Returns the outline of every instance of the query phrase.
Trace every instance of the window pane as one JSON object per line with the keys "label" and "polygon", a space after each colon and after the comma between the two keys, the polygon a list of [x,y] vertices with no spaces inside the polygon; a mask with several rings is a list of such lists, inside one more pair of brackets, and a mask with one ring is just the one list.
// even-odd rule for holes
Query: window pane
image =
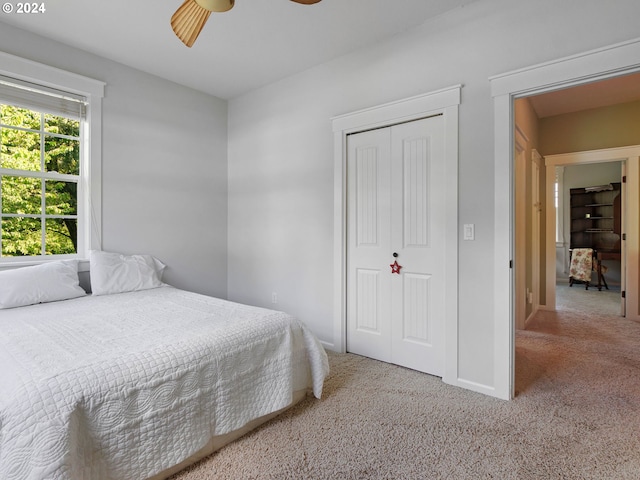
{"label": "window pane", "polygon": [[5,168],[33,171],[41,171],[40,148],[40,134],[36,133],[8,128],[2,128],[0,131],[0,140],[1,144],[0,153],[0,167]]}
{"label": "window pane", "polygon": [[56,137],[45,135],[45,169],[49,172],[56,172],[64,174],[68,174],[79,175],[79,160],[80,144],[79,140],[75,140]]}
{"label": "window pane", "polygon": [[46,255],[69,254],[73,254],[77,253],[77,220],[73,219],[46,219],[46,226],[45,239],[46,245]]}
{"label": "window pane", "polygon": [[1,185],[2,213],[25,214],[37,214],[41,213],[41,180],[36,178],[9,176],[0,176]]}
{"label": "window pane", "polygon": [[77,184],[73,182],[51,181],[47,180],[45,184],[45,213],[49,215],[77,215]]}
{"label": "window pane", "polygon": [[39,219],[27,218],[2,218],[0,225],[2,233],[2,250],[1,255],[7,257],[37,255],[41,255],[41,223]]}
{"label": "window pane", "polygon": [[49,114],[45,114],[45,123],[44,130],[47,132],[71,136],[79,137],[80,127],[80,123],[79,121]]}
{"label": "window pane", "polygon": [[13,106],[0,104],[0,123],[11,126],[16,126],[36,130],[40,129],[41,114],[31,110]]}

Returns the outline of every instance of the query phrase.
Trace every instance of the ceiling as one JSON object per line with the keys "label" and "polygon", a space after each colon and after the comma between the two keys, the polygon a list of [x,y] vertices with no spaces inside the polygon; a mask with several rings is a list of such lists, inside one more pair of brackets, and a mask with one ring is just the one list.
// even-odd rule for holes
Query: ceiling
{"label": "ceiling", "polygon": [[238,0],[233,9],[224,13],[213,13],[192,48],[185,47],[174,34],[170,25],[170,18],[184,0],[113,0],[89,3],[85,0],[46,2],[46,13],[28,15],[6,14],[1,16],[4,22],[138,69],[208,93],[225,100],[350,52],[366,45],[374,44],[423,23],[427,20],[477,0],[324,0],[314,5],[302,5],[286,0]]}
{"label": "ceiling", "polygon": [[[92,3],[89,9],[86,0],[66,0],[62,2],[47,2],[45,13],[25,15],[5,14],[1,16],[3,22],[225,99],[229,99],[368,45],[373,45],[445,13],[478,0],[402,0],[395,3],[388,0],[324,0],[314,5],[302,5],[286,0],[238,0],[233,9],[224,13],[213,13],[193,47],[185,47],[174,34],[169,19],[184,0],[112,0]],[[530,97],[534,108],[540,118],[640,99],[640,73]]]}
{"label": "ceiling", "polygon": [[623,103],[635,101],[640,101],[640,73],[636,73],[612,78],[607,80],[600,81],[529,97],[538,118],[542,118]]}

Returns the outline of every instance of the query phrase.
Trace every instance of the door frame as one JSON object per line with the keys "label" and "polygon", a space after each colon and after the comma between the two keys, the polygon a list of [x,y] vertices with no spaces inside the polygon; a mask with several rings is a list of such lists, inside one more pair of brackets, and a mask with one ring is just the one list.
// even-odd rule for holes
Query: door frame
{"label": "door frame", "polygon": [[494,396],[505,399],[513,398],[515,391],[515,340],[513,295],[514,291],[512,265],[514,248],[513,225],[514,186],[513,182],[514,122],[513,102],[515,98],[524,97],[632,73],[640,72],[640,38],[496,76],[489,78],[494,105],[494,143],[495,147],[494,184],[509,187],[497,189],[494,198],[494,275],[493,284],[494,306]]}
{"label": "door frame", "polygon": [[[536,314],[540,308],[541,276],[541,252],[545,251],[545,255],[549,254],[544,250],[546,243],[541,245],[542,209],[542,199],[540,194],[542,183],[541,169],[544,164],[544,159],[536,149],[533,149],[531,155],[531,189],[532,197],[531,202],[532,216],[532,233],[531,237],[532,245],[532,259],[531,263],[533,304],[531,317]],[[555,235],[552,236],[555,244]],[[553,254],[555,257],[555,249]]]}
{"label": "door frame", "polygon": [[[621,213],[623,224],[622,233],[626,234],[626,240],[622,239],[621,268],[621,273],[623,284],[628,292],[638,292],[639,265],[637,254],[640,250],[640,242],[638,225],[640,198],[640,145],[551,155],[545,157],[545,163],[547,167],[546,184],[547,191],[546,198],[546,221],[547,235],[545,248],[547,257],[546,294],[547,309],[556,310],[555,238],[548,234],[552,227],[555,232],[556,218],[556,213],[553,203],[553,185],[555,181],[555,166],[565,166],[621,162],[627,177],[625,191],[621,191],[621,195],[626,195],[623,202],[626,206]],[[639,321],[638,295],[629,294],[625,299],[624,307],[630,319]]]}
{"label": "door frame", "polygon": [[461,84],[444,89],[349,113],[331,118],[334,135],[334,319],[333,323],[334,341],[331,349],[342,353],[346,352],[347,313],[346,307],[347,297],[347,193],[346,161],[347,157],[347,135],[373,129],[410,121],[441,114],[444,118],[444,141],[446,172],[446,193],[443,203],[446,213],[447,223],[445,228],[446,244],[445,258],[447,275],[445,280],[444,359],[443,381],[455,385],[459,384],[458,375],[458,111],[461,98]]}

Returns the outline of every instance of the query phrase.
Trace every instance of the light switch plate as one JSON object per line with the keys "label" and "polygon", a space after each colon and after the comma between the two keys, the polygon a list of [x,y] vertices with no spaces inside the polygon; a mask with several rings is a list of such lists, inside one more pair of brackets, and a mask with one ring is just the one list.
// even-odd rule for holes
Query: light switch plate
{"label": "light switch plate", "polygon": [[475,236],[475,225],[473,224],[464,224],[463,235],[464,240],[474,240]]}

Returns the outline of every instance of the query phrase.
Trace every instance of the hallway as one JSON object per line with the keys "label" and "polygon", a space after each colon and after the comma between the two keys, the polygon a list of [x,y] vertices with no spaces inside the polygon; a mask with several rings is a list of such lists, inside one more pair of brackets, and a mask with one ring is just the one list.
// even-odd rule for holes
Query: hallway
{"label": "hallway", "polygon": [[549,389],[552,394],[582,397],[612,395],[619,398],[640,398],[640,324],[620,316],[619,290],[615,289],[599,291],[592,287],[585,291],[584,285],[570,286],[559,284],[557,288],[557,311],[539,311],[531,321],[527,329],[516,331],[516,370],[515,374],[516,396],[525,393],[530,389]]}

